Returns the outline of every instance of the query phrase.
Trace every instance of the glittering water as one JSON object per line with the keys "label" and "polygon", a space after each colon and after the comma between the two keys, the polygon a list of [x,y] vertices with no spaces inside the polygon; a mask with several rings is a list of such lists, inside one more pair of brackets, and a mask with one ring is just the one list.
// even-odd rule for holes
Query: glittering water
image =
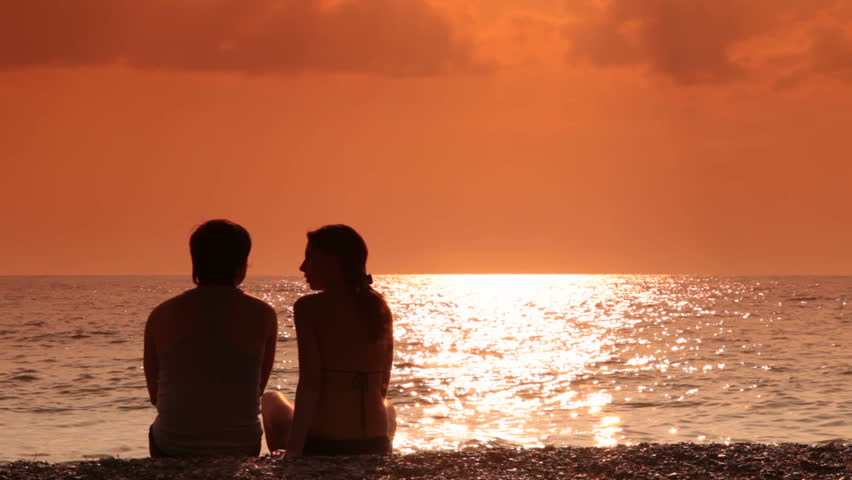
{"label": "glittering water", "polygon": [[[377,277],[377,288],[385,293],[395,313],[396,358],[390,395],[400,417],[395,447],[401,451],[493,445],[607,445],[645,442],[815,442],[839,439],[852,442],[852,316],[847,313],[852,277],[759,277],[479,275]],[[102,456],[140,457],[147,455],[146,431],[156,412],[148,403],[142,369],[142,329],[149,310],[161,301],[192,286],[185,278],[175,277],[0,277],[0,460],[39,459],[55,461]],[[243,288],[273,304],[279,312],[280,334],[277,358],[270,385],[292,396],[298,379],[291,303],[307,291],[300,278],[251,278]]]}

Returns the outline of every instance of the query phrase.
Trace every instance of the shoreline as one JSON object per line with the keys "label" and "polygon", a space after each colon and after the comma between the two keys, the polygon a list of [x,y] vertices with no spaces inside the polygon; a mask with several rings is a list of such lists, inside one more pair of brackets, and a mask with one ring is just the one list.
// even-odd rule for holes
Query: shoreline
{"label": "shoreline", "polygon": [[0,480],[58,479],[160,479],[171,478],[214,479],[439,479],[533,479],[570,478],[578,480],[642,479],[679,479],[702,480],[731,479],[799,479],[852,480],[852,443],[833,442],[819,445],[789,443],[781,444],[740,443],[727,445],[682,443],[668,444],[645,443],[631,446],[591,447],[497,448],[455,451],[430,451],[384,457],[317,457],[290,459],[274,456],[236,458],[228,457],[178,459],[128,459],[108,458],[97,460],[54,463],[20,460],[0,465]]}

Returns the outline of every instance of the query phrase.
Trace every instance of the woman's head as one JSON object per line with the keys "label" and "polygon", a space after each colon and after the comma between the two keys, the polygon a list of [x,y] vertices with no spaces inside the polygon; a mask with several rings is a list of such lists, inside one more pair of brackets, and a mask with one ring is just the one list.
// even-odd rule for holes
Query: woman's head
{"label": "woman's head", "polygon": [[363,238],[353,229],[345,225],[328,225],[308,233],[308,243],[305,254],[305,259],[300,268],[305,274],[306,279],[313,290],[327,290],[332,289],[350,292],[354,300],[360,319],[369,339],[377,341],[392,334],[392,316],[389,308],[382,295],[371,287],[372,278],[366,274],[367,248]]}
{"label": "woman's head", "polygon": [[245,277],[248,257],[251,249],[251,238],[245,228],[231,221],[223,219],[209,220],[195,229],[190,238],[190,249],[193,271],[193,281],[198,285],[220,285],[235,286],[240,284]]}
{"label": "woman's head", "polygon": [[305,254],[305,259],[299,269],[305,273],[307,281],[313,290],[324,290],[332,288],[346,288],[359,289],[367,285],[369,281],[366,271],[366,264],[368,253],[366,244],[361,236],[351,227],[344,225],[327,225],[307,234],[308,242]]}

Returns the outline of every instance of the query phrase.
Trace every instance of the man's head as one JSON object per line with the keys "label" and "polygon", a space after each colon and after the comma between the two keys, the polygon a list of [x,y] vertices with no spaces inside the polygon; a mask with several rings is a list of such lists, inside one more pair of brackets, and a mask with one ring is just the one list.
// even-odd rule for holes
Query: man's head
{"label": "man's head", "polygon": [[220,285],[235,286],[240,284],[245,277],[248,257],[251,247],[251,237],[244,227],[223,218],[208,221],[196,228],[190,238],[190,251],[192,259],[193,275],[193,281],[198,285]]}

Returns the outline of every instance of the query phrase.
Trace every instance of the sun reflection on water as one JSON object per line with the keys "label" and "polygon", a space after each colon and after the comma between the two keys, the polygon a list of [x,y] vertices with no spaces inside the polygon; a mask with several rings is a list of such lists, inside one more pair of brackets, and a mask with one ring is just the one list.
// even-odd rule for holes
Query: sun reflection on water
{"label": "sun reflection on water", "polygon": [[555,285],[551,276],[535,275],[465,275],[422,278],[434,283],[429,296],[420,303],[399,299],[406,292],[392,292],[399,305],[419,305],[415,309],[399,312],[397,338],[416,339],[402,355],[399,364],[408,372],[429,369],[432,378],[424,385],[404,384],[421,404],[404,404],[403,409],[417,409],[422,416],[416,428],[439,428],[442,433],[465,439],[493,438],[496,430],[502,439],[526,445],[541,443],[524,433],[529,422],[541,421],[554,412],[585,410],[584,415],[608,419],[595,431],[601,445],[613,442],[619,429],[610,424],[612,417],[604,416],[603,409],[613,399],[602,386],[581,381],[591,365],[610,361],[614,330],[630,327],[632,321],[615,314],[603,316],[590,315],[590,308],[578,309],[577,305],[606,303],[608,299],[595,297],[601,277],[575,276],[566,288],[564,277]]}
{"label": "sun reflection on water", "polygon": [[615,416],[602,417],[599,424],[596,428],[594,437],[596,442],[596,446],[604,447],[613,446],[618,443],[618,439],[616,435],[623,430],[618,426],[621,420],[619,417]]}
{"label": "sun reflection on water", "polygon": [[753,381],[755,371],[772,373],[776,369],[763,352],[767,345],[753,341],[777,316],[766,303],[760,283],[682,276],[487,275],[381,277],[378,288],[385,293],[396,315],[395,330],[397,348],[391,397],[397,406],[402,434],[395,443],[402,451],[500,444],[527,446],[554,444],[609,445],[647,441],[729,441],[741,423],[741,413],[720,418],[717,413],[738,402],[764,402],[765,384]]}

